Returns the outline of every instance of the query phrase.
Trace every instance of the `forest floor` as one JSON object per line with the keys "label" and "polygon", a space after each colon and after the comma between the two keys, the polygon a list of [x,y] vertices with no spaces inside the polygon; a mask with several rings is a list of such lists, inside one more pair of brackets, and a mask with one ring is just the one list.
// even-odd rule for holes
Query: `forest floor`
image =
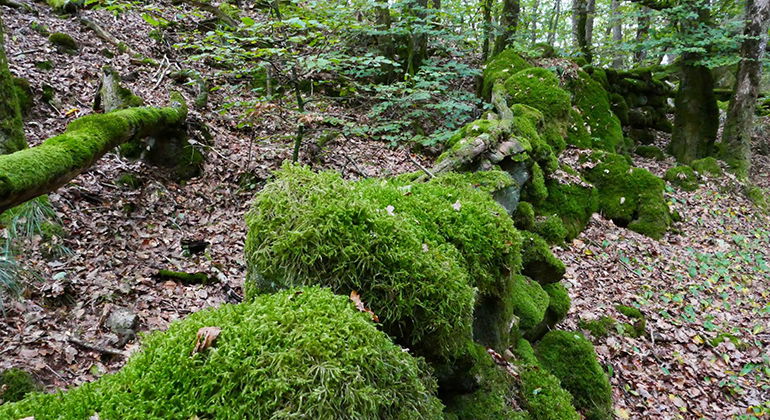
{"label": "forest floor", "polygon": [[[243,247],[246,230],[243,219],[251,198],[291,152],[292,129],[277,112],[264,114],[252,129],[239,129],[236,116],[217,112],[224,100],[221,91],[214,91],[206,108],[192,110],[191,118],[207,123],[215,139],[208,151],[203,175],[179,185],[163,170],[108,154],[88,171],[49,197],[67,233],[63,243],[70,252],[51,257],[37,236],[25,243],[22,263],[39,274],[22,299],[4,301],[0,318],[0,370],[16,366],[32,371],[49,389],[70,387],[119,369],[126,359],[75,344],[74,337],[98,347],[114,347],[119,338],[103,326],[105,318],[118,307],[126,307],[140,318],[139,332],[162,330],[171,322],[203,308],[238,301],[245,270]],[[727,418],[746,414],[749,407],[763,407],[767,416],[770,406],[770,219],[745,198],[739,182],[728,177],[706,180],[696,192],[668,189],[668,200],[684,218],[660,241],[651,240],[594,215],[586,231],[569,245],[555,249],[569,269],[565,280],[574,303],[564,328],[578,328],[578,322],[606,316],[627,321],[614,307],[619,303],[639,307],[645,316],[647,335],[634,339],[614,331],[606,337],[592,337],[601,361],[611,369],[616,413],[621,418]],[[150,105],[166,104],[169,89],[181,89],[191,100],[195,90],[169,81],[166,73],[180,65],[192,67],[170,49],[148,41],[150,28],[137,13],[128,12],[117,17],[106,11],[83,11],[141,54],[158,60],[160,67],[133,61],[125,53],[108,60],[100,51],[113,48],[72,18],[59,18],[35,3],[38,15],[2,8],[11,73],[29,79],[37,99],[25,129],[32,146],[63,129],[69,121],[90,112],[102,65],[109,64],[132,79],[125,84]],[[318,154],[303,150],[302,160],[318,168],[339,170],[347,177],[382,176],[418,170],[405,149],[353,138],[332,141]],[[71,35],[82,45],[77,56],[57,54],[46,38],[29,27],[34,21]],[[160,269],[207,273],[218,281],[207,285],[188,285],[156,278]],[[755,162],[756,184],[770,189],[770,158],[759,156]],[[182,249],[182,240],[202,240],[209,243],[205,253],[191,256]],[[636,164],[660,175],[675,162],[637,159]],[[143,184],[134,190],[115,182],[125,173],[137,175]],[[55,87],[56,99],[51,107],[39,100],[43,84]],[[49,60],[55,65],[51,71],[41,70],[34,64]],[[122,349],[129,353],[139,347],[135,339]],[[355,119],[355,110],[330,109]]]}

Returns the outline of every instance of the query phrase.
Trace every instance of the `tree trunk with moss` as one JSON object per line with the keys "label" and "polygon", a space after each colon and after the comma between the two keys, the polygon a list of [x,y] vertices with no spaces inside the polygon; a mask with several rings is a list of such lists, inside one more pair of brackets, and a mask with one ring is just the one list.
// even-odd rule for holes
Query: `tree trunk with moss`
{"label": "tree trunk with moss", "polygon": [[39,146],[18,151],[11,154],[0,156],[0,213],[33,198],[50,192],[62,186],[90,167],[104,154],[121,144],[134,140],[149,137],[161,137],[170,130],[177,129],[186,121],[187,109],[181,96],[176,96],[171,107],[161,108],[132,108],[105,114],[94,114],[80,118],[70,123],[63,134],[48,139]]}
{"label": "tree trunk with moss", "polygon": [[768,27],[770,23],[770,0],[747,0],[746,7],[746,21],[744,31],[744,38],[741,48],[741,61],[738,68],[736,84],[727,113],[727,118],[723,134],[723,146],[721,150],[721,157],[733,167],[738,175],[744,177],[748,175],[751,162],[751,138],[756,101],[759,93],[762,71],[762,63],[766,50],[768,39]]}
{"label": "tree trunk with moss", "polygon": [[669,151],[679,162],[688,163],[694,160],[709,156],[712,152],[713,146],[716,139],[719,123],[719,113],[713,89],[714,84],[710,69],[702,65],[692,64],[686,57],[682,65],[680,85],[675,98],[675,121]]}
{"label": "tree trunk with moss", "polygon": [[4,46],[4,26],[1,18],[0,21],[0,155],[14,152],[26,148],[27,144],[24,135],[22,117],[20,106],[17,98],[15,84],[8,68],[8,63]]}
{"label": "tree trunk with moss", "polygon": [[573,34],[575,45],[589,64],[592,60],[592,53],[590,48],[589,33],[589,9],[590,7],[589,0],[573,0]]}
{"label": "tree trunk with moss", "polygon": [[495,41],[494,51],[493,55],[498,54],[510,46],[519,23],[520,9],[520,4],[519,0],[503,0],[503,5],[500,17],[500,24],[502,32]]}

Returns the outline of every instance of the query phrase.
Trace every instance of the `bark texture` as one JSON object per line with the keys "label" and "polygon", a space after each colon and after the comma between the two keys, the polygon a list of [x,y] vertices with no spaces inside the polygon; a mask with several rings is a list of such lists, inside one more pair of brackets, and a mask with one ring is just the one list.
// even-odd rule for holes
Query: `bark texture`
{"label": "bark texture", "polygon": [[768,26],[770,22],[770,0],[746,0],[746,19],[744,31],[744,38],[741,48],[741,60],[739,64],[734,92],[729,105],[723,136],[722,158],[734,168],[739,176],[747,176],[750,168],[751,160],[751,138],[755,106],[759,93],[762,71],[762,61],[766,52],[768,37]]}
{"label": "bark texture", "polygon": [[513,40],[513,37],[519,24],[520,12],[520,4],[519,0],[503,0],[503,5],[500,17],[501,34],[495,39],[494,56],[507,48]]}

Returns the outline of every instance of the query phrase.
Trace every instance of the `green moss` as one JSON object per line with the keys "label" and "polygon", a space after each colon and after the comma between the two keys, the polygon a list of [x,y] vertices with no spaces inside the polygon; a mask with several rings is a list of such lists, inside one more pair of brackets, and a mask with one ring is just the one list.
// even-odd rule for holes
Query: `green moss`
{"label": "green moss", "polygon": [[607,316],[603,316],[594,320],[580,320],[577,325],[582,329],[589,331],[594,338],[602,338],[607,336],[615,329],[616,321],[614,318]]}
{"label": "green moss", "polygon": [[664,177],[666,181],[679,188],[686,191],[693,191],[697,189],[699,184],[697,175],[690,166],[684,165],[673,167],[667,170]]}
{"label": "green moss", "polygon": [[578,77],[570,81],[569,86],[570,90],[573,94],[572,103],[578,110],[589,129],[589,134],[594,139],[592,147],[613,152],[622,150],[624,139],[620,120],[612,113],[608,94],[601,84],[595,81],[585,71],[578,71]]}
{"label": "green moss", "polygon": [[548,195],[548,199],[538,206],[538,211],[542,214],[558,214],[561,218],[566,231],[566,240],[572,240],[582,231],[593,213],[597,212],[599,208],[599,196],[597,190],[589,184],[563,184],[554,180],[547,181]]}
{"label": "green moss", "polygon": [[641,157],[658,160],[659,161],[665,160],[665,155],[663,151],[659,148],[655,146],[651,145],[640,145],[635,148],[634,153]]}
{"label": "green moss", "polygon": [[610,105],[613,112],[618,118],[622,126],[625,126],[629,124],[629,115],[630,109],[624,97],[619,94],[615,93],[611,93],[609,98],[610,100]]}
{"label": "green moss", "polygon": [[579,420],[579,416],[572,404],[572,396],[562,388],[559,379],[547,371],[536,366],[524,366],[520,373],[521,384],[520,395],[523,405],[527,410],[532,419],[537,420]]}
{"label": "green moss", "polygon": [[163,280],[170,280],[177,281],[185,285],[196,284],[208,284],[215,283],[216,279],[203,272],[190,273],[168,270],[159,270],[157,277]]}
{"label": "green moss", "polygon": [[580,148],[592,148],[592,139],[582,115],[576,110],[573,107],[570,111],[570,124],[568,128],[567,139],[567,144]]}
{"label": "green moss", "polygon": [[483,79],[482,96],[485,98],[489,98],[491,94],[491,90],[496,81],[504,81],[517,72],[532,66],[513,50],[509,49],[502,52],[491,59],[486,65],[482,75]]}
{"label": "green moss", "polygon": [[562,261],[554,256],[545,240],[535,233],[523,232],[522,251],[522,273],[527,276],[537,281],[541,284],[555,283],[562,279],[565,272],[565,267]]}
{"label": "green moss", "polygon": [[[98,411],[100,418],[383,418],[441,418],[442,404],[434,397],[435,383],[421,364],[377,329],[368,314],[357,311],[347,297],[335,295],[324,289],[308,288],[259,297],[250,303],[223,306],[194,313],[183,321],[173,323],[166,332],[152,334],[143,340],[143,349],[132,357],[123,369],[113,375],[107,375],[92,383],[58,394],[35,394],[20,402],[0,406],[0,418],[20,418],[24,417],[85,419]],[[221,327],[221,332],[210,348],[191,354],[200,327]]]}
{"label": "green moss", "polygon": [[565,318],[571,305],[571,300],[568,292],[564,285],[560,283],[552,283],[544,285],[543,288],[549,296],[549,303],[546,314],[546,320],[552,326]]}
{"label": "green moss", "polygon": [[516,227],[521,230],[526,230],[533,231],[535,226],[535,215],[533,206],[529,203],[525,201],[521,201],[518,205],[516,211],[513,215],[514,222]]}
{"label": "green moss", "polygon": [[472,347],[468,353],[472,355],[474,363],[470,369],[470,377],[477,378],[476,389],[470,393],[455,396],[448,401],[446,410],[447,418],[452,418],[460,420],[485,420],[508,419],[514,418],[515,414],[510,402],[515,396],[515,391],[513,377],[498,366],[487,352],[485,347],[472,343]]}
{"label": "green moss", "polygon": [[47,4],[55,11],[61,13],[76,13],[78,8],[84,4],[84,0],[46,0]]}
{"label": "green moss", "polygon": [[0,372],[0,404],[15,402],[23,399],[29,393],[41,391],[42,388],[35,378],[29,373],[20,369],[13,368]]}
{"label": "green moss", "polygon": [[560,380],[562,387],[571,393],[574,399],[574,406],[588,419],[612,419],[612,405],[610,384],[604,372],[596,359],[596,355],[593,346],[580,333],[567,331],[555,331],[548,332],[535,347],[536,354],[542,366]]}
{"label": "green moss", "polygon": [[58,52],[62,53],[73,54],[77,53],[78,49],[78,45],[76,41],[69,35],[64,33],[59,32],[55,32],[50,35],[48,39],[56,48]]}
{"label": "green moss", "polygon": [[49,103],[54,99],[55,95],[55,90],[52,86],[45,84],[43,84],[41,88],[42,92],[41,97],[44,103]]}
{"label": "green moss", "polygon": [[[467,175],[451,174],[438,177],[427,183],[412,184],[405,179],[346,182],[335,172],[312,173],[309,169],[287,165],[257,196],[247,218],[248,231],[245,254],[249,270],[245,290],[248,297],[294,285],[323,284],[344,295],[355,289],[379,317],[386,331],[421,355],[438,359],[461,353],[471,336],[475,288],[479,291],[477,297],[501,301],[510,293],[511,278],[506,273],[518,271],[520,238],[505,210],[493,201],[492,197],[469,182],[460,182]],[[487,319],[498,319],[494,314]]]}
{"label": "green moss", "polygon": [[13,78],[13,83],[14,81],[16,95],[22,115],[26,116],[32,108],[33,104],[33,93],[30,84],[26,79],[20,78]]}
{"label": "green moss", "polygon": [[542,287],[539,283],[524,276],[516,275],[513,285],[513,292],[511,300],[514,314],[519,318],[519,329],[525,332],[533,328],[543,321],[549,302],[549,297]]}
{"label": "green moss", "polygon": [[595,152],[584,158],[594,163],[594,166],[585,170],[584,175],[598,189],[600,210],[603,215],[621,226],[626,226],[630,229],[656,239],[661,238],[668,228],[671,222],[671,216],[663,195],[664,181],[644,169],[631,167],[626,157],[616,154],[601,152]]}
{"label": "green moss", "polygon": [[558,167],[558,160],[553,149],[540,134],[545,124],[545,118],[540,111],[530,106],[522,104],[515,104],[510,107],[514,117],[511,128],[511,135],[523,144],[530,145],[524,149],[528,150],[531,158],[538,163],[545,173],[553,173]]}
{"label": "green moss", "polygon": [[708,175],[715,177],[719,177],[723,175],[723,171],[718,162],[715,158],[711,157],[706,157],[706,158],[695,160],[691,162],[689,166],[703,176]]}
{"label": "green moss", "polygon": [[509,97],[508,104],[514,104],[518,103],[528,105],[542,112],[549,124],[554,120],[566,120],[569,115],[569,111],[571,107],[569,94],[559,87],[559,81],[556,75],[547,69],[537,67],[521,70],[506,80],[504,85]]}
{"label": "green moss", "polygon": [[625,305],[616,305],[615,308],[622,314],[630,318],[637,319],[644,319],[644,316],[641,311],[637,308]]}
{"label": "green moss", "polygon": [[533,232],[536,233],[544,239],[550,244],[563,244],[568,233],[561,218],[557,215],[551,215],[543,217],[539,217],[535,224]]}
{"label": "green moss", "polygon": [[176,158],[177,165],[175,166],[174,170],[177,180],[187,180],[199,176],[202,172],[203,164],[205,160],[205,157],[200,149],[191,144],[187,143],[182,148],[180,154]]}
{"label": "green moss", "polygon": [[142,186],[142,182],[135,174],[129,173],[123,173],[115,179],[115,184],[132,190],[140,188]]}
{"label": "green moss", "polygon": [[770,200],[768,200],[768,193],[761,188],[755,185],[747,185],[745,189],[745,193],[747,198],[756,206],[760,209],[764,211],[770,211]]}
{"label": "green moss", "polygon": [[29,24],[31,29],[39,34],[44,37],[48,37],[50,34],[50,29],[45,25],[38,22],[33,22]]}
{"label": "green moss", "polygon": [[51,180],[70,173],[77,168],[88,167],[99,153],[111,149],[129,138],[136,139],[143,138],[155,133],[157,127],[166,127],[180,124],[186,117],[186,107],[166,108],[135,108],[113,112],[108,114],[94,114],[77,119],[70,123],[64,133],[46,140],[39,146],[23,150],[13,154],[0,156],[0,197],[11,197],[34,189],[40,185],[45,185]]}
{"label": "green moss", "polygon": [[533,162],[530,168],[530,181],[525,185],[522,196],[526,200],[536,204],[539,204],[548,198],[548,190],[545,183],[545,176],[541,168],[538,163]]}
{"label": "green moss", "polygon": [[627,317],[632,319],[633,323],[623,323],[621,326],[625,335],[636,338],[646,335],[646,320],[642,312],[638,309],[634,307],[623,305],[615,305],[616,310]]}
{"label": "green moss", "polygon": [[514,354],[521,363],[521,364],[533,366],[539,366],[539,362],[535,354],[534,349],[529,341],[523,338],[519,338],[513,347]]}
{"label": "green moss", "polygon": [[48,60],[43,60],[45,61],[37,61],[33,64],[36,68],[41,70],[48,71],[53,70],[54,66],[52,62]]}

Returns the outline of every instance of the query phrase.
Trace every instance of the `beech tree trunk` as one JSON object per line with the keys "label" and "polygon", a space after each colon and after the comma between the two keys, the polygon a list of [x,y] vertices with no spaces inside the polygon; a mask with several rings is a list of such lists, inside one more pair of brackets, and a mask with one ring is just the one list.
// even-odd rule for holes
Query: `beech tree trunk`
{"label": "beech tree trunk", "polygon": [[187,109],[181,96],[177,96],[171,108],[132,108],[105,114],[93,114],[78,119],[70,123],[63,134],[48,139],[39,146],[0,156],[0,213],[10,208],[36,197],[50,192],[62,186],[90,167],[103,155],[117,146],[126,142],[152,136],[160,137],[169,130],[177,129],[186,119]]}
{"label": "beech tree trunk", "polygon": [[679,162],[686,163],[711,155],[714,143],[716,139],[719,123],[719,113],[713,89],[714,83],[710,69],[702,65],[692,63],[692,58],[685,54],[682,66],[680,84],[675,100],[675,119],[669,151]]}
{"label": "beech tree trunk", "polygon": [[519,24],[520,10],[520,4],[519,0],[503,0],[503,5],[500,17],[500,25],[503,32],[495,39],[494,55],[498,54],[507,48],[513,39],[513,37]]}
{"label": "beech tree trunk", "polygon": [[572,26],[574,42],[576,47],[582,54],[584,59],[589,63],[592,61],[592,55],[589,42],[589,0],[573,0],[572,19]]}
{"label": "beech tree trunk", "polygon": [[746,13],[745,19],[744,38],[740,49],[741,59],[738,67],[737,78],[734,91],[727,113],[727,118],[723,134],[721,157],[733,167],[738,175],[742,177],[748,176],[751,162],[751,138],[756,102],[759,92],[762,73],[762,61],[766,51],[768,39],[768,26],[770,22],[770,0],[747,0],[745,9]]}
{"label": "beech tree trunk", "polygon": [[561,1],[554,1],[554,5],[552,15],[549,24],[549,30],[547,39],[547,43],[551,46],[553,46],[555,42],[556,34],[560,17],[561,11]]}
{"label": "beech tree trunk", "polygon": [[612,62],[612,67],[617,68],[622,68],[623,64],[623,54],[618,49],[619,44],[623,41],[622,28],[622,18],[619,11],[620,5],[620,0],[612,0],[611,7],[611,13],[613,21],[611,28],[612,32],[612,37],[616,50],[615,56]]}
{"label": "beech tree trunk", "polygon": [[[650,14],[649,16],[650,9],[643,6],[641,8],[641,12],[637,20],[636,42],[640,43],[648,39],[650,27]],[[634,59],[635,63],[640,64],[646,59],[647,55],[646,49],[642,48],[638,48],[634,53]]]}
{"label": "beech tree trunk", "polygon": [[0,16],[0,155],[14,152],[23,149],[27,146],[24,134],[21,110],[16,94],[15,84],[8,68],[8,63],[4,46],[4,26]]}
{"label": "beech tree trunk", "polygon": [[492,0],[482,0],[483,30],[482,55],[482,61],[486,62],[489,57],[491,40],[492,36]]}
{"label": "beech tree trunk", "polygon": [[533,5],[533,9],[531,13],[532,18],[531,35],[530,42],[534,45],[537,40],[537,26],[540,2],[539,0],[535,0]]}

